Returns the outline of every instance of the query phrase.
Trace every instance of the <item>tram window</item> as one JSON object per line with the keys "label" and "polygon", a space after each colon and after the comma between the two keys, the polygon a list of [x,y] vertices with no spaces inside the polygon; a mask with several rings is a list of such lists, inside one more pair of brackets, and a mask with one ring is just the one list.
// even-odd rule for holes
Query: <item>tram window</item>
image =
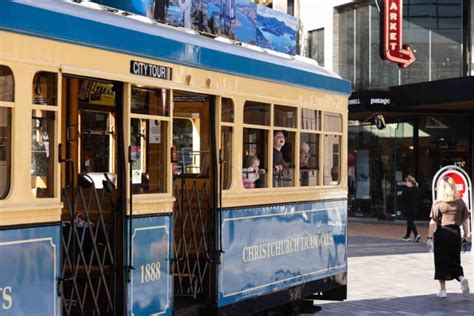
{"label": "tram window", "polygon": [[270,124],[270,105],[268,104],[255,102],[251,101],[246,101],[244,108],[244,123],[249,124],[269,126]]}
{"label": "tram window", "polygon": [[5,108],[0,106],[0,199],[4,199],[7,195],[9,191],[10,186],[11,164],[11,108]]}
{"label": "tram window", "polygon": [[222,98],[222,102],[221,119],[222,122],[231,123],[235,122],[234,121],[234,108],[232,99],[224,98]]}
{"label": "tram window", "polygon": [[81,110],[81,173],[102,172],[113,172],[112,168],[113,162],[111,159],[112,155],[113,136],[114,132],[112,128],[113,124],[113,117],[110,112],[102,111]]}
{"label": "tram window", "polygon": [[55,113],[51,111],[33,110],[32,119],[32,155],[31,159],[32,163],[31,168],[31,183],[33,194],[38,198],[46,198],[54,196],[54,170],[55,166],[54,153],[54,147],[55,141],[54,137]]}
{"label": "tram window", "polygon": [[167,192],[167,166],[166,162],[167,154],[167,122],[153,119],[145,119],[131,118],[131,143],[132,174],[133,194],[158,193],[163,193]]}
{"label": "tram window", "polygon": [[314,186],[319,185],[318,181],[319,165],[319,140],[320,136],[318,134],[308,133],[301,133],[300,136],[300,186]]}
{"label": "tram window", "polygon": [[[201,167],[201,143],[199,118],[192,119],[190,118],[173,118],[173,148],[175,148],[177,156],[177,173],[183,172],[186,174],[200,174],[202,175],[206,173]],[[184,168],[184,170],[180,170]]]}
{"label": "tram window", "polygon": [[170,97],[169,91],[165,89],[147,88],[132,87],[131,96],[131,109],[132,113],[139,114],[144,114],[160,116],[169,116],[170,102]]}
{"label": "tram window", "polygon": [[[14,104],[4,104],[0,103],[0,199],[4,199],[9,192],[11,180],[11,149],[12,110],[10,107]],[[0,102],[14,102],[14,79],[13,74],[10,68],[6,66],[0,65]]]}
{"label": "tram window", "polygon": [[303,108],[301,111],[301,129],[308,130],[314,130],[316,131],[321,130],[321,112],[316,110],[308,109]]}
{"label": "tram window", "polygon": [[[250,161],[249,156],[257,157],[259,162],[258,168],[259,167],[258,173],[255,172],[258,170],[249,170],[247,165],[243,165],[243,179],[244,187],[249,188],[263,188],[268,187],[266,172],[268,168],[267,164],[268,160],[268,152],[267,148],[268,140],[268,131],[261,129],[243,128],[243,162]],[[251,176],[254,176],[255,178],[251,185],[247,184],[246,179]]]}
{"label": "tram window", "polygon": [[337,135],[325,135],[324,148],[324,185],[334,185],[339,184],[340,180],[341,163],[340,158],[341,136]]}
{"label": "tram window", "polygon": [[221,130],[221,145],[223,164],[222,172],[223,182],[223,189],[229,189],[231,185],[232,177],[232,142],[233,128],[231,127],[223,126]]}
{"label": "tram window", "polygon": [[13,74],[10,68],[6,66],[0,65],[0,102],[14,102],[14,79]]}
{"label": "tram window", "polygon": [[294,186],[294,169],[295,161],[294,163],[295,152],[294,154],[295,133],[282,130],[275,130],[273,134],[273,169],[272,167],[273,183],[273,187],[289,187]]}
{"label": "tram window", "polygon": [[35,74],[33,81],[33,98],[32,103],[39,105],[50,105],[54,106],[57,105],[57,73],[45,72],[42,71]]}
{"label": "tram window", "polygon": [[282,127],[295,128],[297,127],[297,109],[292,107],[285,106],[279,105],[275,105],[274,108],[274,126]]}
{"label": "tram window", "polygon": [[324,115],[324,129],[325,131],[336,132],[342,132],[342,118],[340,114],[338,113],[329,112],[325,112]]}

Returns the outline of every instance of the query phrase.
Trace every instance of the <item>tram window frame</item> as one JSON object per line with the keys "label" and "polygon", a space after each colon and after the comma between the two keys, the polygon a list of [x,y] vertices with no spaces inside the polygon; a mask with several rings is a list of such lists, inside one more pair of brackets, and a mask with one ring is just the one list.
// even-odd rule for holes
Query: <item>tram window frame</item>
{"label": "tram window frame", "polygon": [[[11,170],[12,152],[12,142],[13,122],[12,118],[15,105],[15,78],[12,69],[6,65],[0,65],[0,91],[3,91],[0,94],[0,200],[3,200],[7,198],[11,188],[12,174]],[[1,114],[5,112],[5,116]]]}
{"label": "tram window frame", "polygon": [[[299,163],[299,187],[310,187],[321,186],[320,174],[321,172],[322,136],[321,130],[322,122],[322,111],[320,110],[301,107],[299,117],[299,153],[297,158]],[[304,153],[308,155],[308,162],[307,166],[301,167],[302,160],[301,156],[303,151],[307,151],[301,147],[303,147],[303,143],[309,146],[309,153]]]}
{"label": "tram window frame", "polygon": [[[297,166],[296,161],[297,157],[296,152],[296,142],[298,138],[298,107],[278,104],[272,104],[272,143],[273,154],[272,155],[272,188],[296,187],[296,182]],[[284,144],[279,151],[275,146],[276,139],[281,139],[282,133],[284,137]],[[280,158],[280,154],[277,151],[281,152],[282,163],[275,163],[275,154]]]}
{"label": "tram window frame", "polygon": [[[326,111],[328,112],[324,112],[323,123],[324,128],[323,161],[323,186],[333,186],[341,184],[341,175],[342,169],[341,156],[343,136],[343,116],[339,113]],[[335,141],[331,141],[332,138]]]}
{"label": "tram window frame", "polygon": [[[242,181],[239,181],[244,189],[249,189],[271,188],[269,173],[271,164],[270,151],[271,146],[270,137],[272,130],[271,126],[272,106],[270,103],[266,103],[247,100],[243,106],[242,145],[242,160],[241,167]],[[259,162],[259,170],[248,170],[247,166],[244,166],[244,160],[248,160],[245,156],[254,156],[258,158]],[[243,182],[251,175],[255,176],[256,180],[250,185]],[[252,131],[255,139],[246,138]],[[259,121],[258,112],[263,115]],[[264,143],[258,146],[258,142]],[[261,153],[259,149],[264,149]]]}
{"label": "tram window frame", "polygon": [[[57,171],[56,161],[57,136],[58,108],[57,104],[58,98],[58,81],[59,75],[55,72],[39,70],[35,74],[32,80],[32,85],[31,124],[32,129],[31,133],[31,187],[32,193],[35,198],[55,198],[57,195],[56,191],[57,183],[56,179]],[[42,170],[37,166],[46,165],[46,171]],[[37,161],[45,156],[46,154],[46,161]]]}
{"label": "tram window frame", "polygon": [[233,155],[233,146],[234,140],[233,140],[235,128],[235,106],[234,102],[231,98],[221,97],[221,113],[220,132],[221,130],[220,139],[221,160],[222,166],[222,172],[220,176],[222,177],[222,190],[230,190],[232,183]]}
{"label": "tram window frame", "polygon": [[[140,139],[140,149],[139,154],[140,164],[140,174],[135,174],[132,169],[132,186],[131,190],[133,195],[168,194],[170,190],[168,182],[169,176],[170,147],[169,142],[169,136],[171,124],[170,110],[171,90],[157,87],[140,87],[132,85],[130,90],[132,96],[134,89],[144,93],[148,98],[152,95],[160,95],[158,102],[162,103],[160,107],[163,111],[144,111],[152,102],[149,100],[144,102],[144,107],[141,108],[136,104],[130,108],[129,128],[130,132],[129,139],[132,152],[134,143],[133,137]],[[133,120],[138,121],[141,129],[138,134],[133,129]],[[160,156],[159,159],[150,158],[148,154],[156,154]],[[157,163],[157,166],[152,166],[153,161]],[[140,177],[139,184],[136,180]],[[141,101],[135,98],[135,102]],[[132,154],[132,165],[134,159]]]}

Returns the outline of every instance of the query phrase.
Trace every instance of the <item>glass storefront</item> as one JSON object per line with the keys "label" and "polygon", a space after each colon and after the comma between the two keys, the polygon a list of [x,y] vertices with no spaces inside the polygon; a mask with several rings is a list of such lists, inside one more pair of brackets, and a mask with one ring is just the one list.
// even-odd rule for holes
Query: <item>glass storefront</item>
{"label": "glass storefront", "polygon": [[470,116],[436,115],[397,116],[388,120],[385,128],[380,130],[374,125],[366,125],[357,120],[350,121],[349,128],[349,147],[348,164],[349,186],[349,207],[351,216],[363,216],[376,217],[380,219],[390,219],[402,217],[400,195],[404,183],[403,179],[409,174],[414,175],[420,184],[420,198],[417,219],[428,219],[431,205],[431,187],[433,176],[441,167],[454,164],[463,168],[471,175],[472,125],[473,120]]}
{"label": "glass storefront", "polygon": [[463,0],[404,0],[403,44],[409,44],[416,55],[416,62],[408,68],[401,70],[394,64],[381,59],[380,54],[380,13],[375,0],[364,2],[336,8],[335,23],[336,58],[335,69],[342,77],[351,80],[355,91],[380,89],[387,90],[391,86],[458,77],[462,76],[465,71],[463,67]]}

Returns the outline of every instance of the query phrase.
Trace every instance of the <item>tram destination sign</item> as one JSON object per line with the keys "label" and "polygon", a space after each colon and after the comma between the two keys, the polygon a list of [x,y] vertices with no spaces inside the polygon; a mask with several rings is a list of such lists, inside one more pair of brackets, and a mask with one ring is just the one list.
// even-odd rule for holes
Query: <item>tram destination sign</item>
{"label": "tram destination sign", "polygon": [[172,68],[154,64],[153,64],[132,60],[130,62],[130,73],[137,75],[149,77],[166,80],[172,80]]}

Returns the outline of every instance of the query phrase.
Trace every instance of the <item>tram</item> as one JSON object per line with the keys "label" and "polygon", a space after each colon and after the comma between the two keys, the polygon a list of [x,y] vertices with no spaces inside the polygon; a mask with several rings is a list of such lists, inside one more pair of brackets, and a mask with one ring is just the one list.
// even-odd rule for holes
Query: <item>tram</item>
{"label": "tram", "polygon": [[168,26],[129,13],[87,2],[14,0],[0,2],[0,296],[0,315],[250,315],[278,308],[301,306],[305,298],[346,299],[347,278],[347,108],[350,83],[301,57],[293,57]]}

